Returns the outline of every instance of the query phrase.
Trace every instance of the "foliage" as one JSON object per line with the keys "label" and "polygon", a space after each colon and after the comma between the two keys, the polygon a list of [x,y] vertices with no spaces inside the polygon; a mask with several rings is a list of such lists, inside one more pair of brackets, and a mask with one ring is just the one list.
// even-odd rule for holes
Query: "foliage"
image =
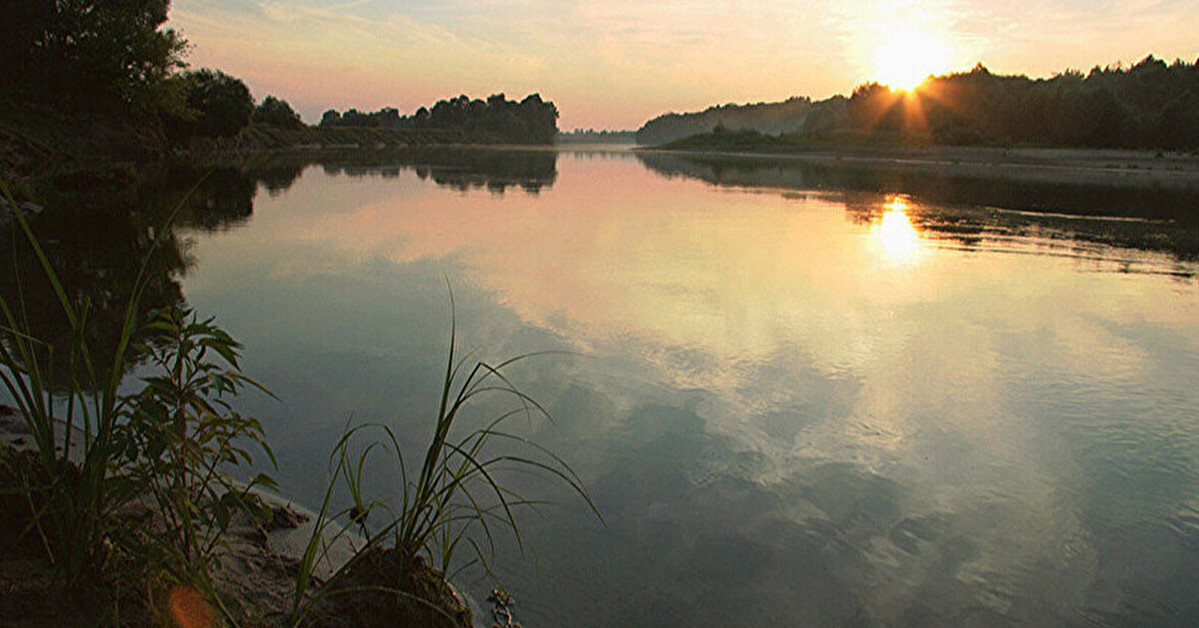
{"label": "foliage", "polygon": [[261,474],[248,484],[238,484],[222,470],[252,462],[252,456],[241,444],[248,439],[254,442],[274,461],[258,421],[240,415],[229,402],[247,386],[270,393],[238,370],[240,345],[210,319],[202,320],[184,308],[164,309],[148,327],[155,335],[150,343],[137,348],[146,354],[159,373],[145,378],[142,391],[125,399],[124,420],[117,427],[117,441],[123,446],[125,463],[122,473],[154,507],[146,523],[153,532],[146,553],[160,553],[159,561],[181,581],[209,585],[213,557],[235,513],[262,514],[265,507],[251,490],[254,486],[274,486],[270,477]]}
{"label": "foliage", "polygon": [[189,119],[174,119],[176,136],[183,130],[188,135],[200,135],[212,137],[228,137],[236,134],[249,124],[255,109],[249,89],[241,80],[217,70],[202,69],[185,73],[184,78],[192,84],[187,97],[187,105],[193,112]]}
{"label": "foliage", "polygon": [[3,8],[4,26],[0,33],[0,73],[11,86],[32,98],[52,100],[61,105],[64,97],[73,104],[123,103],[138,104],[180,66],[186,43],[174,30],[161,28],[168,18],[169,0],[38,0],[5,2]]}
{"label": "foliage", "polygon": [[710,150],[714,151],[759,150],[769,150],[776,147],[794,145],[787,136],[776,136],[764,134],[750,129],[731,130],[721,124],[717,124],[710,133],[695,135],[666,144],[662,148],[674,150]]}
{"label": "foliage", "polygon": [[1071,69],[1048,79],[995,75],[980,64],[970,71],[932,77],[910,92],[897,91],[873,81],[857,86],[848,99],[838,96],[817,103],[805,98],[792,98],[782,102],[715,106],[699,112],[664,114],[649,121],[637,131],[637,143],[659,145],[708,132],[718,123],[730,130],[748,130],[803,141],[884,144],[1020,145],[1095,148],[1150,148],[1184,150],[1199,150],[1199,64],[1177,60],[1170,64],[1150,56],[1129,67],[1094,68],[1087,74]]}
{"label": "foliage", "polygon": [[793,97],[781,102],[737,105],[733,103],[711,107],[699,112],[664,114],[648,121],[636,132],[637,144],[648,145],[663,144],[689,136],[709,132],[718,124],[735,130],[753,130],[761,133],[776,134],[795,133],[801,131],[810,115],[830,106],[836,99],[817,102],[805,97]]}
{"label": "foliage", "polygon": [[343,113],[333,110],[326,111],[320,123],[322,127],[355,126],[451,131],[461,132],[468,141],[483,143],[552,144],[557,131],[558,110],[552,102],[543,101],[539,94],[531,94],[519,102],[507,100],[503,94],[493,94],[485,100],[471,99],[464,95],[447,100],[438,101],[431,109],[422,107],[409,116],[401,116],[396,109],[388,107],[372,113],[364,113],[352,108]]}
{"label": "foliage", "polygon": [[1130,67],[1093,68],[1087,75],[1071,70],[1046,80],[1035,80],[1022,76],[996,76],[980,64],[970,71],[931,78],[911,93],[895,92],[874,82],[857,87],[850,99],[847,108],[849,129],[864,134],[929,140],[949,144],[1029,145],[1104,148],[1146,148],[1199,149],[1199,65],[1177,61],[1170,65],[1151,56]]}
{"label": "foliage", "polygon": [[493,588],[487,600],[491,605],[492,624],[494,628],[521,628],[521,624],[516,621],[514,612],[515,598],[502,587],[498,586]]}
{"label": "foliage", "polygon": [[268,95],[263,100],[253,111],[252,121],[257,124],[264,124],[293,129],[302,128],[304,125],[299,114],[294,111],[290,105],[284,100]]}

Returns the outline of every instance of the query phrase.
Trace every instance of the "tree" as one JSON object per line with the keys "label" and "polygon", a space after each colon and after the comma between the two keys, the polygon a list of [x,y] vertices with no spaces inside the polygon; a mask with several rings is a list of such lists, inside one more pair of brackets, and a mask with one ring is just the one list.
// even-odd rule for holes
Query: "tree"
{"label": "tree", "polygon": [[320,122],[320,126],[325,127],[340,126],[342,123],[342,118],[340,113],[337,110],[331,109],[324,112]]}
{"label": "tree", "polygon": [[385,107],[370,113],[351,109],[341,113],[335,110],[328,110],[321,119],[321,126],[343,126],[427,129],[452,132],[467,141],[481,143],[552,144],[557,133],[558,110],[552,102],[543,101],[538,94],[532,94],[520,102],[507,100],[503,94],[494,94],[485,99],[471,99],[465,95],[439,101],[430,108],[421,107],[409,116],[401,116],[394,107]]}
{"label": "tree", "polygon": [[196,112],[196,117],[191,126],[192,132],[199,135],[216,136],[232,136],[248,125],[254,110],[253,100],[249,90],[241,80],[216,70],[203,69],[187,73],[187,77],[194,83],[188,98],[188,106]]}
{"label": "tree", "polygon": [[268,95],[263,100],[254,110],[252,118],[253,123],[264,124],[286,128],[302,128],[304,124],[299,116],[285,100],[275,98],[274,96]]}
{"label": "tree", "polygon": [[1192,148],[1199,147],[1199,98],[1187,90],[1177,98],[1165,105],[1154,121],[1152,141],[1155,146],[1174,149]]}
{"label": "tree", "polygon": [[113,105],[119,103],[139,105],[158,99],[152,92],[181,67],[186,43],[174,30],[160,28],[167,20],[170,0],[0,0],[0,74],[11,88],[24,92],[27,97],[94,106]]}

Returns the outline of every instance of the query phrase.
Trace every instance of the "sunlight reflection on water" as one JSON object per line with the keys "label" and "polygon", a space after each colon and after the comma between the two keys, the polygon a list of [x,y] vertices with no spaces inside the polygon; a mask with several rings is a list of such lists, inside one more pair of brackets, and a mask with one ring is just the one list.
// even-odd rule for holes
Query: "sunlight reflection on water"
{"label": "sunlight reflection on water", "polygon": [[893,261],[910,263],[915,260],[915,256],[919,249],[920,241],[919,233],[913,225],[908,215],[910,203],[906,197],[896,196],[889,201],[884,207],[885,211],[876,226],[875,233],[888,256]]}

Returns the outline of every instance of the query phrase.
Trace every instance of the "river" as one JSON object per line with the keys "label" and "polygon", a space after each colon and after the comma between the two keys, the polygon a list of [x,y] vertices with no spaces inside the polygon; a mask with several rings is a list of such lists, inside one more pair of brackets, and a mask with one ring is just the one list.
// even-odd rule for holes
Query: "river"
{"label": "river", "polygon": [[[212,316],[246,346],[243,368],[281,398],[248,395],[239,408],[261,419],[279,460],[281,491],[312,507],[322,496],[330,447],[348,423],[384,422],[411,444],[426,438],[436,407],[451,333],[451,290],[458,348],[488,362],[543,351],[506,369],[510,379],[554,418],[516,416],[511,428],[565,459],[580,476],[603,521],[581,499],[542,477],[506,476],[525,495],[555,502],[519,515],[525,551],[501,541],[489,577],[473,568],[454,576],[479,600],[497,578],[517,600],[517,616],[528,626],[1127,624],[1194,624],[1199,616],[1199,294],[1194,193],[912,179],[777,161],[637,154],[619,150],[510,151],[482,149],[331,160],[209,176],[204,203],[176,236],[177,260],[164,271],[162,294]],[[483,401],[473,422],[505,406],[499,397]]]}

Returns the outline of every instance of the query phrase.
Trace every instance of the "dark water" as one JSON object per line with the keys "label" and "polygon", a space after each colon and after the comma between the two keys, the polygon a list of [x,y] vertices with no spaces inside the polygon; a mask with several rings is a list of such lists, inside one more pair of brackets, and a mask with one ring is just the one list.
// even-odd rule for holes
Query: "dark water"
{"label": "dark water", "polygon": [[[483,150],[326,159],[312,165],[267,163],[210,174],[161,265],[157,301],[182,300],[217,319],[247,346],[245,367],[283,399],[245,398],[242,409],[263,419],[278,456],[283,491],[313,505],[320,498],[328,449],[347,421],[384,421],[416,443],[433,413],[450,330],[446,279],[454,288],[459,339],[487,360],[547,349],[571,351],[520,363],[510,375],[557,419],[522,423],[520,429],[573,464],[606,521],[603,526],[578,500],[529,478],[513,477],[515,487],[562,502],[522,520],[527,554],[501,547],[496,567],[526,625],[1192,624],[1199,619],[1199,304],[1194,190],[1126,190],[907,177],[788,164],[597,152],[511,152]],[[107,240],[79,231],[70,246],[84,285],[107,285],[144,243],[149,218],[134,211]],[[176,195],[145,191],[123,203],[158,207]],[[460,577],[471,593],[482,600],[490,578]]]}

